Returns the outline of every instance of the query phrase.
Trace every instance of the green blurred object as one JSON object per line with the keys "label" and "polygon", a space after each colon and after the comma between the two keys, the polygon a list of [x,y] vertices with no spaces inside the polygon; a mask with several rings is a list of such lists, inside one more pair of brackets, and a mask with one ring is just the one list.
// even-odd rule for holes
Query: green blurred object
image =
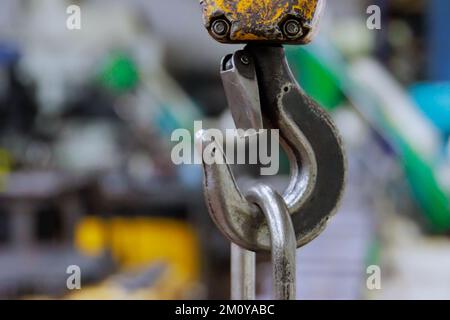
{"label": "green blurred object", "polygon": [[352,80],[347,69],[347,63],[335,47],[325,40],[323,43],[317,42],[306,47],[287,47],[286,54],[292,70],[297,79],[306,92],[322,105],[326,110],[331,111],[338,107],[347,97],[375,130],[388,141],[394,150],[404,171],[413,196],[424,213],[430,229],[435,232],[442,233],[450,230],[450,196],[443,188],[438,181],[434,164],[427,161],[425,156],[418,153],[413,145],[408,144],[405,137],[392,125],[390,120],[383,111],[379,101],[374,95],[359,84]]}
{"label": "green blurred object", "polygon": [[99,80],[102,85],[108,89],[116,93],[122,93],[135,89],[139,81],[139,74],[137,65],[131,57],[125,53],[121,52],[115,52],[106,58],[100,71]]}
{"label": "green blurred object", "polygon": [[[340,88],[339,80],[329,68],[323,64],[323,60],[311,50],[304,47],[294,46],[285,45],[286,57],[290,67],[296,79],[302,88],[308,95],[318,102],[321,107],[330,112],[339,107],[345,98]],[[288,157],[284,152],[280,152],[280,172],[283,174],[288,174],[290,170]]]}
{"label": "green blurred object", "polygon": [[401,143],[401,148],[404,170],[413,193],[421,208],[426,214],[432,231],[437,232],[444,232],[450,229],[450,200],[444,192],[438,182],[435,175],[433,168],[426,162],[409,146],[405,143]]}
{"label": "green blurred object", "polygon": [[289,64],[296,78],[299,82],[301,86],[306,92],[310,96],[320,104],[326,110],[331,111],[338,107],[343,102],[344,97],[339,87],[339,78],[334,75],[323,63],[319,58],[310,51],[302,47],[294,46],[286,46],[286,53]]}

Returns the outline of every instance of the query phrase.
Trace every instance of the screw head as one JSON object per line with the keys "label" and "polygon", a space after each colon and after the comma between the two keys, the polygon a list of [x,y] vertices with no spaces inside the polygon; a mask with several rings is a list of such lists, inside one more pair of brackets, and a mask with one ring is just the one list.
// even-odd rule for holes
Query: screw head
{"label": "screw head", "polygon": [[284,24],[283,28],[283,32],[287,38],[296,38],[300,37],[303,33],[302,27],[300,22],[298,20],[292,19],[288,19]]}
{"label": "screw head", "polygon": [[214,35],[219,38],[223,38],[226,37],[228,33],[230,28],[229,24],[226,20],[222,19],[218,19],[214,21],[211,26],[211,30]]}

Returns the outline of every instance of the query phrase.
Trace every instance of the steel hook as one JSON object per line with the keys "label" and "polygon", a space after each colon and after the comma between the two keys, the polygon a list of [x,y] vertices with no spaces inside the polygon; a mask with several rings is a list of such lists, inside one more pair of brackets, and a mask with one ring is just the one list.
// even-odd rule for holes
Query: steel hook
{"label": "steel hook", "polygon": [[[291,216],[295,232],[298,248],[317,237],[325,227],[329,218],[334,212],[342,196],[346,172],[345,158],[339,135],[329,116],[310,98],[300,88],[290,70],[282,47],[269,45],[249,45],[244,49],[226,57],[222,63],[222,78],[229,105],[238,128],[250,128],[279,129],[282,146],[289,158],[291,166],[291,176],[289,186],[283,194],[283,199]],[[257,209],[239,190],[222,148],[217,141],[212,141],[203,131],[197,134],[202,143],[203,152],[211,142],[215,146],[211,149],[214,157],[222,157],[223,163],[203,164],[204,172],[204,192],[210,214],[218,227],[229,240],[248,250],[255,251],[267,251],[271,249],[269,228]]]}

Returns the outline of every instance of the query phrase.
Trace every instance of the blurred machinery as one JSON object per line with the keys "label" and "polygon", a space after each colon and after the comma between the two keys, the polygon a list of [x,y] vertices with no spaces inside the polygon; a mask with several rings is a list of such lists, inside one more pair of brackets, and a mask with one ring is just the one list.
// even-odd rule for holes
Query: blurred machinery
{"label": "blurred machinery", "polygon": [[[227,242],[212,227],[201,195],[201,169],[195,166],[174,166],[170,158],[172,130],[179,128],[193,129],[193,121],[206,118],[205,125],[224,129],[233,127],[229,114],[224,113],[225,99],[217,74],[217,59],[236,48],[216,45],[200,25],[201,11],[197,1],[95,0],[73,1],[82,8],[82,28],[72,32],[65,28],[67,1],[55,0],[28,1],[2,0],[0,7],[0,298],[43,297],[76,299],[95,298],[167,299],[190,298],[228,298],[229,284]],[[343,136],[349,160],[349,188],[340,211],[328,230],[309,247],[298,254],[300,279],[307,279],[300,287],[299,298],[384,298],[416,296],[450,297],[442,284],[448,264],[450,219],[450,90],[448,24],[449,4],[447,0],[387,1],[329,0],[318,42],[304,48],[287,48],[288,60],[301,86],[333,115]],[[387,291],[368,291],[365,286],[366,266],[376,264],[387,270],[383,286]],[[383,29],[370,31],[366,27],[366,9],[369,4],[380,5]],[[68,265],[79,265],[82,271],[82,291],[69,291],[66,286]],[[258,297],[267,297],[270,285],[268,271],[259,273]],[[250,170],[238,168],[247,173],[240,184],[252,183]],[[285,158],[280,169],[287,175],[288,167]],[[282,179],[274,183],[282,190],[286,181]],[[258,263],[265,265],[268,259],[264,257]]]}
{"label": "blurred machinery", "polygon": [[[173,165],[170,159],[170,134],[177,127],[190,128],[200,112],[162,67],[158,45],[146,28],[145,35],[133,24],[144,21],[126,3],[111,5],[110,12],[115,19],[102,21],[103,5],[99,3],[87,4],[82,13],[94,18],[96,24],[85,28],[98,32],[72,36],[55,32],[48,18],[49,26],[41,23],[43,17],[52,16],[56,19],[65,19],[65,5],[58,1],[44,1],[41,6],[26,3],[15,12],[30,24],[21,29],[40,30],[40,41],[31,33],[16,38],[19,46],[3,45],[0,49],[2,90],[0,108],[2,125],[0,163],[2,189],[0,195],[0,212],[2,249],[0,253],[0,296],[13,298],[32,294],[57,296],[66,293],[67,265],[79,265],[83,273],[83,285],[88,286],[119,270],[139,270],[144,278],[152,274],[137,287],[149,288],[160,279],[168,278],[166,293],[157,293],[154,298],[188,297],[195,291],[204,296],[200,283],[204,260],[200,258],[200,236],[209,236],[203,222],[204,210],[198,190],[199,174]],[[48,44],[60,42],[57,52]],[[50,60],[53,68],[42,69]],[[201,289],[186,290],[191,286]],[[140,45],[140,37],[146,38]]]}

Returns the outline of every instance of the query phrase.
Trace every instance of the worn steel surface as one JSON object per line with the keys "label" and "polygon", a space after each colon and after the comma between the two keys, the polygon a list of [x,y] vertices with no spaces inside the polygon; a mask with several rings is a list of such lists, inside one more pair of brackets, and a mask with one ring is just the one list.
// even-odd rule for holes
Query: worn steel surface
{"label": "worn steel surface", "polygon": [[[224,86],[234,85],[233,81],[242,77],[252,77],[253,72],[248,72],[252,67],[256,69],[261,106],[260,110],[264,129],[279,129],[283,148],[288,155],[291,165],[291,179],[290,184],[283,194],[283,198],[292,217],[298,246],[305,245],[318,236],[325,227],[329,218],[334,212],[342,196],[346,172],[345,157],[339,135],[329,116],[313,101],[305,95],[294,79],[286,62],[283,48],[279,46],[247,46],[244,51],[240,51],[231,58],[233,63],[224,66]],[[204,163],[205,185],[205,195],[209,211],[218,228],[233,242],[250,251],[271,250],[270,233],[267,224],[247,200],[237,186],[232,173],[228,165],[214,163],[210,165]],[[223,157],[225,164],[226,159],[221,146],[215,141],[211,142],[209,137],[201,135],[204,150],[210,142],[216,144],[213,153]],[[243,54],[251,57],[246,65],[239,66]],[[256,112],[252,106],[248,106],[251,115]],[[247,102],[252,99],[245,97],[242,101]],[[253,84],[246,89],[251,92]],[[238,102],[233,108],[242,106]],[[231,77],[230,72],[238,74]],[[239,80],[240,85],[246,83]],[[236,98],[231,101],[236,104]]]}
{"label": "worn steel surface", "polygon": [[255,279],[256,256],[254,252],[246,250],[231,242],[231,296],[232,300],[255,300]]}
{"label": "worn steel surface", "polygon": [[271,245],[272,275],[273,277],[273,289],[272,298],[278,300],[295,300],[296,296],[296,241],[295,232],[289,212],[283,198],[273,189],[267,185],[259,184],[249,190],[247,197],[250,202],[256,204],[263,214],[269,229]]}
{"label": "worn steel surface", "polygon": [[[311,39],[316,23],[320,16],[326,0],[200,0],[203,11],[203,17],[205,26],[213,37],[220,42],[231,43],[253,42],[256,41],[284,43],[308,43]],[[283,24],[287,21],[293,19],[299,21],[302,27],[301,33],[296,37],[288,37],[283,31]],[[211,31],[211,27],[216,19],[225,19],[229,24],[230,28],[226,37],[219,37]]]}
{"label": "worn steel surface", "polygon": [[[263,184],[258,184],[249,190],[247,197],[248,201],[258,207],[262,216],[266,222],[270,233],[273,286],[272,298],[279,300],[294,300],[296,296],[296,241],[294,229],[290,215],[283,198],[270,186]],[[255,294],[255,254],[240,247],[232,243],[232,298],[235,300],[254,300]]]}

